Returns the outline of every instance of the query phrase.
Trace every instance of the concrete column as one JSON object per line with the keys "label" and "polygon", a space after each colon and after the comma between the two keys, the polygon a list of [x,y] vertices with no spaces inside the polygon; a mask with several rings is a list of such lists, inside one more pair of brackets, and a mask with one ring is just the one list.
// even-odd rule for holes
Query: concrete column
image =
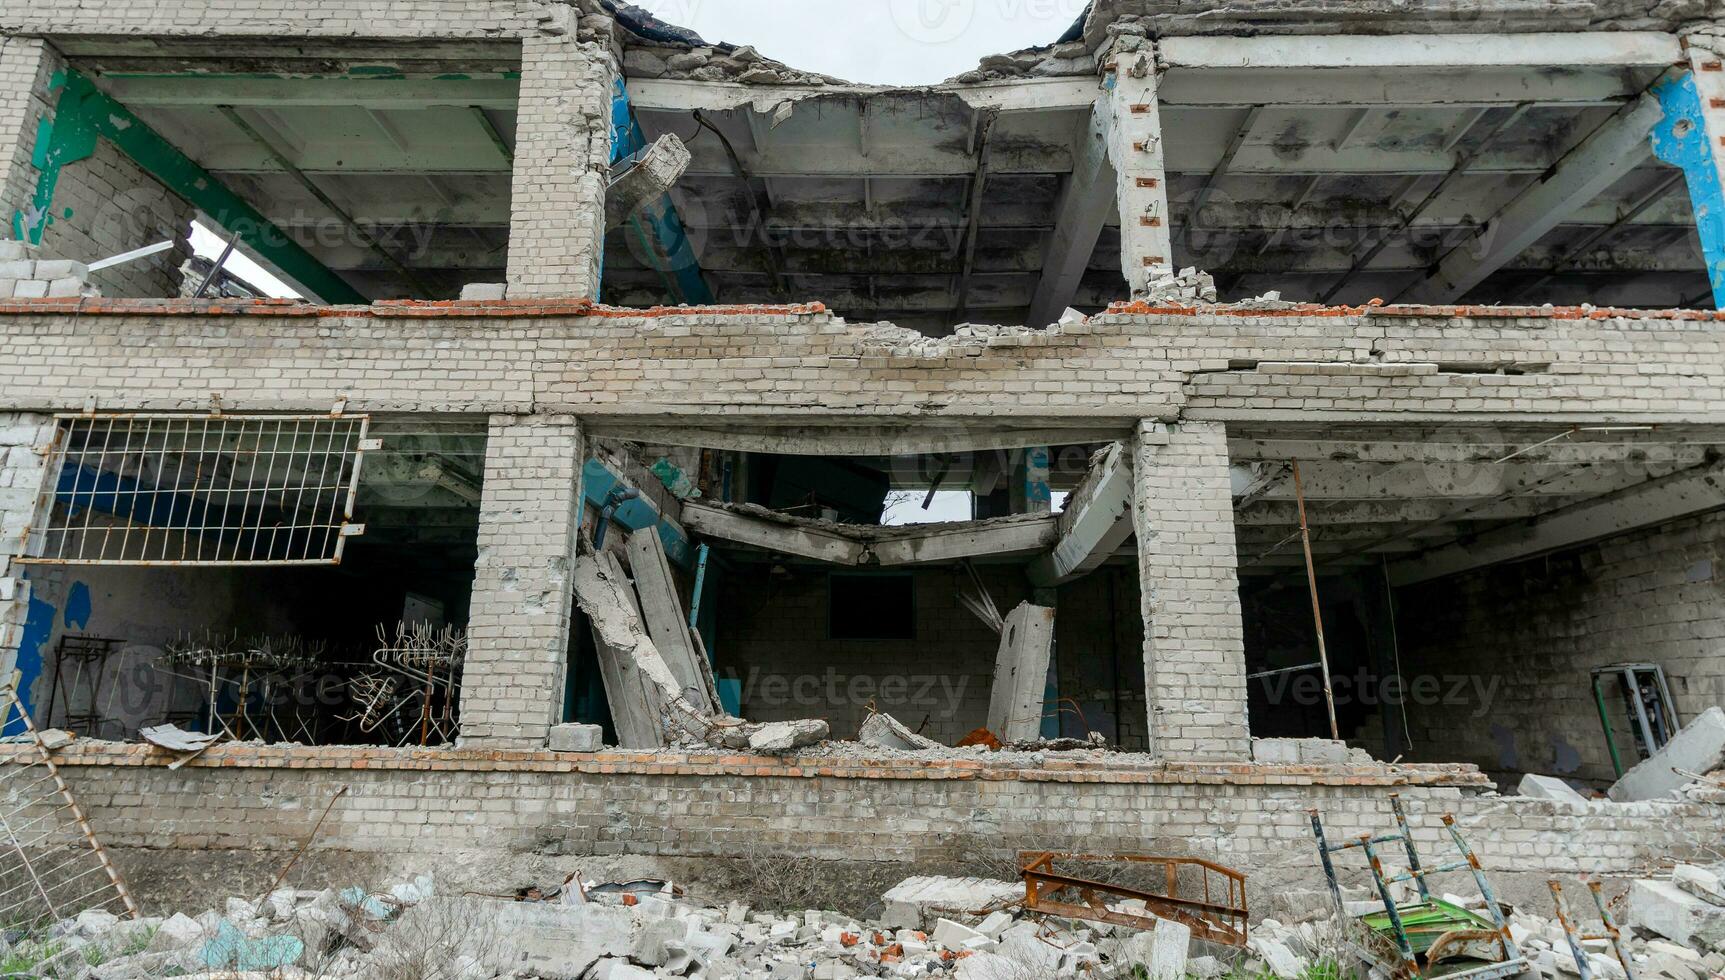
{"label": "concrete column", "polygon": [[511,223],[507,270],[509,297],[594,297],[598,293],[605,224],[604,199],[611,152],[611,105],[616,69],[610,52],[595,44],[580,42],[571,37],[531,37],[524,40],[512,193]]}
{"label": "concrete column", "polygon": [[585,454],[579,429],[574,418],[493,416],[489,428],[480,519],[477,562],[469,626],[469,646],[461,696],[461,743],[489,748],[535,748],[544,746],[550,726],[561,720],[573,598],[571,578],[581,511],[581,472]]}
{"label": "concrete column", "polygon": [[1166,426],[1147,420],[1139,425],[1134,447],[1134,518],[1139,560],[1145,640],[1144,655],[1150,751],[1167,759],[1246,759],[1250,753],[1241,609],[1239,600],[1230,465],[1224,425],[1195,421]]}
{"label": "concrete column", "polygon": [[1113,117],[1109,132],[1109,155],[1117,175],[1122,245],[1122,270],[1135,298],[1145,296],[1156,269],[1172,267],[1173,260],[1162,133],[1160,121],[1154,51],[1147,44],[1143,50],[1115,51],[1112,71],[1105,77]]}

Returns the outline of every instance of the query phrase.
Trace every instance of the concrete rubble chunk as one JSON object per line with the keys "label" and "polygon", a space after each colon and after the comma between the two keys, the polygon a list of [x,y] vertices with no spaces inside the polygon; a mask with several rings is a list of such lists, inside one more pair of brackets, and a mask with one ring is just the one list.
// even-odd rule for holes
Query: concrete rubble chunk
{"label": "concrete rubble chunk", "polygon": [[464,301],[500,301],[506,299],[506,283],[468,283],[463,286],[459,298]]}
{"label": "concrete rubble chunk", "polygon": [[1652,880],[1639,880],[1632,883],[1628,895],[1626,917],[1627,925],[1660,935],[1682,946],[1720,951],[1725,949],[1725,908],[1691,894],[1671,882]]}
{"label": "concrete rubble chunk", "polygon": [[1127,962],[1145,967],[1150,980],[1181,980],[1188,975],[1188,959],[1191,937],[1190,928],[1178,922],[1158,919],[1153,930],[1137,932],[1126,939],[1124,946],[1124,956]]}
{"label": "concrete rubble chunk", "polygon": [[1695,865],[1679,865],[1674,869],[1672,881],[1675,885],[1685,891],[1714,905],[1725,906],[1725,883],[1719,870]]}
{"label": "concrete rubble chunk", "polygon": [[1631,769],[1607,791],[1610,799],[1617,802],[1635,802],[1668,798],[1695,780],[1684,772],[1705,774],[1725,765],[1725,708],[1714,706],[1692,721],[1673,737],[1660,751]]}
{"label": "concrete rubble chunk", "polygon": [[563,724],[551,727],[548,746],[553,751],[560,752],[591,753],[600,751],[604,748],[602,727],[598,725],[576,724]]}
{"label": "concrete rubble chunk", "polygon": [[685,173],[693,157],[681,138],[673,134],[664,134],[629,162],[629,168],[610,181],[605,200],[607,229],[619,227],[652,202],[662,198]]}
{"label": "concrete rubble chunk", "polygon": [[930,928],[945,913],[976,912],[989,907],[1022,899],[1025,889],[1023,883],[977,878],[958,878],[934,876],[918,876],[905,879],[881,896],[884,906],[882,921],[895,928],[918,929]]}
{"label": "concrete rubble chunk", "polygon": [[1307,967],[1306,961],[1292,952],[1287,945],[1277,940],[1258,936],[1250,941],[1249,948],[1264,960],[1269,972],[1283,980],[1296,980],[1303,975]]}
{"label": "concrete rubble chunk", "polygon": [[882,748],[911,751],[927,751],[947,748],[943,744],[915,733],[892,716],[882,713],[873,713],[861,726],[859,739],[862,743]]}
{"label": "concrete rubble chunk", "polygon": [[1584,803],[1588,802],[1587,798],[1561,778],[1532,774],[1526,774],[1517,786],[1519,795],[1529,798],[1563,802]]}
{"label": "concrete rubble chunk", "polygon": [[1252,740],[1253,761],[1269,764],[1302,765],[1342,765],[1351,761],[1348,747],[1344,742],[1322,739],[1269,738]]}

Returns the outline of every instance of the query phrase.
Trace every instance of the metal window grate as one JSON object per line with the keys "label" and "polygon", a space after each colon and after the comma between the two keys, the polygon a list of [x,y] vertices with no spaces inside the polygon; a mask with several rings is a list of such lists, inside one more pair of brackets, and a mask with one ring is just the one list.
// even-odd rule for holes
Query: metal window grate
{"label": "metal window grate", "polygon": [[25,562],[124,565],[311,565],[340,563],[346,538],[364,530],[351,522],[364,450],[377,447],[367,439],[368,416],[281,416],[130,414],[59,415],[38,517],[45,523],[33,530]]}

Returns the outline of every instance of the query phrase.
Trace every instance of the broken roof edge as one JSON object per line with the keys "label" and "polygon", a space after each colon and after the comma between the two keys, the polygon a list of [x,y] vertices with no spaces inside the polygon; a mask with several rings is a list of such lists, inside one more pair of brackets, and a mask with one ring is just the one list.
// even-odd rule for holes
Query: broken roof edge
{"label": "broken roof edge", "polygon": [[[0,300],[0,316],[245,316],[299,318],[424,318],[479,319],[551,317],[649,320],[693,316],[726,317],[842,317],[823,303],[738,305],[627,307],[610,306],[579,298],[545,298],[505,300],[380,300],[368,305],[321,304],[292,299],[78,298],[13,298]],[[1603,320],[1725,322],[1725,310],[1687,309],[1645,309],[1591,306],[1536,306],[1387,304],[1376,300],[1360,306],[1281,302],[1250,302],[1185,305],[1131,301],[1119,301],[1085,320],[1123,316],[1277,318],[1403,317],[1441,319]],[[878,331],[884,341],[888,331],[905,331],[904,338],[937,341],[1046,334],[1060,326],[987,325],[963,324],[955,335],[933,337],[887,321],[858,320],[853,324]]]}
{"label": "broken roof edge", "polygon": [[796,85],[829,86],[850,95],[937,90],[979,82],[1027,78],[1068,77],[1094,74],[1095,62],[1085,38],[1094,3],[1089,4],[1074,23],[1050,43],[983,56],[976,67],[942,81],[925,85],[887,85],[854,82],[766,57],[750,45],[708,41],[697,32],[663,21],[639,7],[617,0],[599,0],[626,36],[623,55],[624,72],[627,77],[712,82],[733,82],[749,85]]}

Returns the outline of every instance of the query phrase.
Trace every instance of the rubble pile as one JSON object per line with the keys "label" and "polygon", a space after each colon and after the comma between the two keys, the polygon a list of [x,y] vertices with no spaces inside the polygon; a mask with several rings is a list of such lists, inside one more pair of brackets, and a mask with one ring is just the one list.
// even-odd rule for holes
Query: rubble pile
{"label": "rubble pile", "polygon": [[[132,920],[89,910],[24,939],[13,933],[0,958],[25,975],[93,980],[144,980],[161,977],[445,977],[451,980],[523,977],[557,980],[649,980],[676,977],[712,980],[838,980],[866,977],[949,977],[955,980],[1015,980],[1144,976],[1173,979],[1241,976],[1285,980],[1353,974],[1355,967],[1327,900],[1316,900],[1305,920],[1285,924],[1269,917],[1254,925],[1245,950],[1202,943],[1182,923],[1159,919],[1148,929],[1024,913],[1022,883],[974,878],[912,877],[886,892],[878,919],[866,921],[833,911],[761,911],[736,902],[704,901],[665,881],[598,883],[571,879],[558,888],[524,890],[521,898],[441,895],[428,875],[383,891],[278,889],[260,900],[230,898],[217,910]],[[1623,942],[1639,977],[1703,980],[1725,976],[1725,863],[1709,867],[1681,865],[1669,880],[1635,882],[1626,900]],[[1580,975],[1559,920],[1516,909],[1508,921],[1523,954],[1544,978],[1564,980]],[[1627,979],[1608,939],[1583,941],[1591,977]],[[1142,901],[1110,902],[1111,911],[1147,915]],[[1348,901],[1350,916],[1382,910],[1376,901]],[[1444,901],[1480,909],[1483,902],[1444,895]]]}
{"label": "rubble pile", "polygon": [[[529,901],[438,894],[429,876],[385,891],[279,889],[260,901],[229,898],[221,909],[131,921],[93,910],[55,924],[38,940],[20,940],[6,952],[9,964],[29,963],[30,975],[116,980],[164,977],[361,977],[432,976],[452,978],[539,977],[549,980],[649,980],[660,977],[750,980],[873,977],[951,977],[960,980],[1004,980],[1102,976],[1148,963],[1153,953],[1186,961],[1186,927],[1175,925],[1173,937],[1106,925],[1025,918],[1010,904],[1023,885],[974,879],[912,879],[890,893],[885,921],[866,922],[832,911],[772,912],[697,902],[666,882],[637,882],[622,886],[572,882]],[[939,911],[949,901],[993,903],[998,908]],[[1213,958],[1201,968],[1221,973]]]}
{"label": "rubble pile", "polygon": [[1177,274],[1172,267],[1162,267],[1151,276],[1145,301],[1153,305],[1172,305],[1191,306],[1201,302],[1213,304],[1219,299],[1213,276],[1194,267],[1183,268]]}

